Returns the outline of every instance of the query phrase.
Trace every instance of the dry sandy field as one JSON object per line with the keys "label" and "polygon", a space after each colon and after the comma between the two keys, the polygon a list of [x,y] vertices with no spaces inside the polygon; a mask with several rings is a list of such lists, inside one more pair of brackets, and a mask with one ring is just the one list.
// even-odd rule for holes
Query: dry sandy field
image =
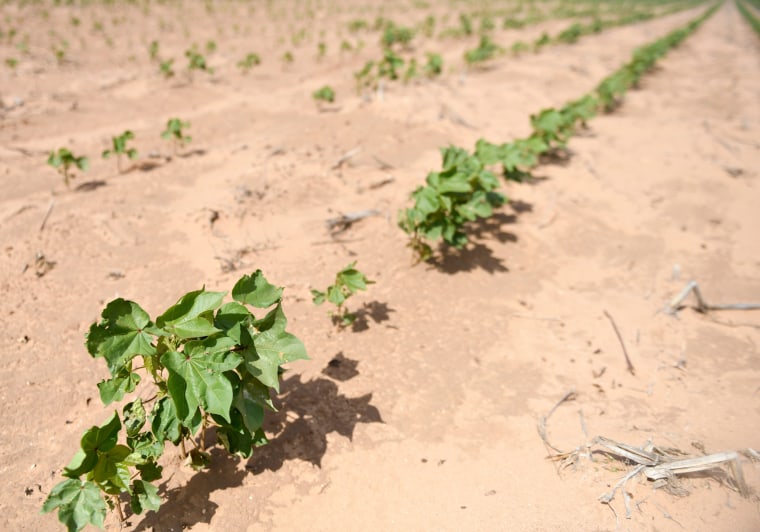
{"label": "dry sandy field", "polygon": [[[55,514],[39,510],[77,449],[82,432],[105,421],[115,407],[102,405],[96,384],[109,376],[105,363],[88,355],[83,337],[108,302],[119,297],[136,301],[154,318],[191,289],[229,291],[240,277],[261,268],[271,283],[283,287],[289,330],[304,342],[309,358],[288,364],[264,427],[269,442],[246,460],[213,446],[210,466],[198,472],[183,464],[176,446],[165,447],[160,510],[105,518],[106,530],[512,531],[553,530],[751,531],[760,529],[760,466],[745,449],[760,449],[760,310],[699,310],[693,293],[672,313],[665,306],[692,280],[709,304],[760,303],[760,37],[729,1],[656,65],[610,114],[601,112],[573,136],[561,157],[542,161],[523,182],[500,180],[509,201],[490,217],[466,226],[469,243],[462,250],[436,244],[432,260],[415,264],[397,213],[412,205],[410,194],[441,166],[440,149],[453,144],[471,151],[480,138],[501,144],[531,134],[531,115],[582,96],[631,58],[634,50],[688,23],[711,6],[692,2],[600,2],[598,16],[609,18],[626,9],[650,10],[656,16],[517,55],[511,43],[557,34],[576,20],[588,24],[593,3],[564,1],[326,0],[16,2],[0,1],[0,295],[0,390],[3,436],[0,440],[0,531],[62,530]],[[651,444],[683,458],[738,451],[736,461],[654,482],[641,474],[630,477],[606,504],[600,501],[637,465],[599,444],[598,436],[635,447]],[[419,61],[420,75],[357,90],[354,73],[382,55],[381,30],[388,20],[417,30],[399,56]],[[358,316],[353,326],[337,329],[309,290],[329,286],[338,270],[352,262],[375,283],[346,302]],[[61,146],[90,159],[88,171],[76,171],[69,188],[46,160]],[[481,65],[467,65],[462,54],[476,46],[483,31],[506,51]],[[139,157],[118,163],[100,155],[126,129]],[[192,141],[176,150],[160,134],[173,116],[187,122]],[[184,52],[194,46],[211,68],[190,70]],[[427,52],[441,54],[441,74],[422,74]],[[316,102],[311,94],[326,84],[335,89],[335,102]],[[171,59],[174,76],[164,76],[159,65]],[[526,21],[520,28],[502,27],[510,17]],[[251,52],[261,64],[238,65]]]}

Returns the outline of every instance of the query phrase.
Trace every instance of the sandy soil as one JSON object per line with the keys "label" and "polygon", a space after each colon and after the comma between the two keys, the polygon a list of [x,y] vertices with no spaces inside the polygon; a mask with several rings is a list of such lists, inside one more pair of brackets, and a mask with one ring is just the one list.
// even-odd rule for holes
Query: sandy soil
{"label": "sandy soil", "polygon": [[[286,311],[312,359],[291,365],[284,378],[280,413],[266,423],[272,441],[246,462],[215,452],[212,468],[198,474],[180,465],[175,449],[168,450],[161,511],[129,518],[128,530],[757,530],[760,526],[758,496],[745,499],[710,474],[683,479],[688,496],[676,497],[641,480],[627,484],[634,510],[627,520],[620,494],[608,508],[596,500],[630,469],[601,457],[558,474],[537,432],[537,422],[569,389],[576,392],[548,420],[552,444],[568,451],[599,435],[639,446],[648,440],[695,454],[760,446],[760,316],[756,311],[701,314],[688,307],[671,317],[660,310],[689,280],[697,280],[709,302],[759,302],[760,253],[760,41],[729,2],[678,49],[673,51],[614,114],[599,117],[569,145],[573,155],[565,165],[540,166],[533,182],[506,186],[513,201],[486,224],[473,227],[470,248],[414,268],[395,215],[429,171],[439,168],[438,148],[449,143],[471,148],[481,136],[500,143],[529,133],[529,114],[580,96],[628,59],[633,49],[696,17],[698,9],[584,38],[576,44],[496,61],[489,70],[466,72],[460,54],[477,40],[420,40],[416,52],[442,51],[448,68],[441,80],[387,86],[382,101],[361,99],[353,91],[353,72],[379,53],[376,33],[348,34],[344,23],[354,17],[375,18],[377,8],[344,1],[340,14],[322,6],[310,20],[300,3],[278,2],[273,11],[235,3],[206,12],[200,2],[184,6],[51,8],[47,19],[40,8],[2,7],[2,15],[32,37],[16,69],[0,67],[0,157],[1,331],[0,399],[2,403],[0,530],[57,530],[57,519],[38,510],[87,428],[106,419],[95,385],[108,374],[105,365],[87,356],[82,336],[107,302],[118,296],[136,300],[154,316],[191,288],[229,290],[239,276],[261,267],[272,282],[286,286]],[[335,272],[353,260],[377,283],[350,302],[364,317],[356,331],[335,332],[323,308],[311,304],[309,289],[327,286]],[[181,72],[185,47],[214,38],[219,49],[208,58],[216,73],[164,80],[147,58],[146,45],[155,38]],[[91,157],[92,167],[68,192],[45,158],[60,145]],[[124,128],[134,130],[141,157],[135,170],[122,174],[98,155]],[[191,121],[192,144],[172,160],[159,134],[171,115]],[[386,2],[384,16],[418,21],[430,12],[458,17],[444,2],[427,10]],[[334,237],[326,229],[326,219],[367,208],[381,211]],[[564,28],[568,22],[553,20],[517,31],[497,31],[498,43]],[[337,88],[337,103],[320,112],[310,93],[326,82]],[[250,50],[261,54],[263,64],[244,76],[234,64]],[[631,376],[606,312],[616,321],[636,372]],[[68,39],[67,60],[57,66],[49,46]],[[760,489],[760,468],[744,461],[746,482]],[[342,39],[366,41],[360,53],[337,52]],[[326,31],[327,57],[315,60],[319,31]],[[334,162],[357,146],[362,150],[338,169]],[[289,40],[304,27],[308,37],[296,47]],[[296,58],[290,66],[278,59],[289,48]],[[0,57],[19,53],[3,42]],[[118,529],[117,519],[109,515],[107,529]]]}

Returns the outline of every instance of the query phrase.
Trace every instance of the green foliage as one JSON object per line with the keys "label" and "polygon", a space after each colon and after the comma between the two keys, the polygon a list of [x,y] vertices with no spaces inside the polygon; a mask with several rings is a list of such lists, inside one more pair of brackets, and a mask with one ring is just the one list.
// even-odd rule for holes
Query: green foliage
{"label": "green foliage", "polygon": [[582,24],[579,23],[575,23],[570,26],[558,34],[557,39],[558,41],[566,43],[575,43],[578,39],[578,38],[584,34],[584,28]]}
{"label": "green foliage", "polygon": [[51,151],[47,160],[47,164],[56,169],[62,176],[67,189],[70,185],[70,181],[76,176],[70,171],[75,167],[82,171],[87,171],[89,167],[89,161],[87,157],[83,156],[77,157],[68,148],[59,148],[58,151]]}
{"label": "green foliage", "polygon": [[243,73],[247,73],[255,66],[259,65],[261,62],[259,55],[255,53],[248,53],[242,60],[237,63],[238,68],[240,68]]}
{"label": "green foliage", "polygon": [[151,61],[159,61],[159,42],[153,39],[149,45],[148,49],[149,57]]}
{"label": "green foliage", "polygon": [[172,67],[174,59],[168,59],[160,62],[159,66],[159,70],[162,75],[167,79],[173,77],[175,73]]}
{"label": "green foliage", "polygon": [[210,55],[216,51],[218,47],[216,42],[212,40],[208,40],[210,41],[207,41],[205,47],[206,53]]}
{"label": "green foliage", "polygon": [[398,44],[405,48],[409,46],[414,36],[414,31],[412,28],[400,26],[389,20],[385,28],[381,39],[381,43],[384,47],[389,48],[396,44]]}
{"label": "green foliage", "polygon": [[134,139],[134,133],[129,130],[125,130],[121,135],[112,137],[112,148],[102,151],[102,158],[107,159],[114,154],[117,156],[117,165],[119,172],[123,172],[122,165],[122,157],[126,155],[131,161],[138,157],[137,149],[127,147],[127,141]]}
{"label": "green foliage", "polygon": [[408,63],[406,71],[404,73],[403,80],[406,84],[413,79],[418,76],[417,67],[417,60],[413,57]]}
{"label": "green foliage", "polygon": [[285,51],[281,57],[281,60],[286,64],[291,64],[293,63],[295,58],[294,57],[293,53],[290,51]]}
{"label": "green foliage", "polygon": [[318,58],[321,59],[325,57],[327,49],[327,46],[325,42],[320,41],[317,46],[318,51],[317,54]]}
{"label": "green foliage", "polygon": [[181,121],[179,118],[172,118],[167,121],[166,128],[161,134],[161,137],[166,140],[170,140],[172,142],[173,150],[173,154],[177,154],[178,149],[188,143],[193,139],[189,136],[185,135],[185,130],[190,127],[190,123]]}
{"label": "green foliage", "polygon": [[534,50],[538,51],[538,50],[544,46],[549,45],[551,42],[551,38],[548,33],[544,32],[534,43]]}
{"label": "green foliage", "polygon": [[442,150],[442,171],[428,173],[425,186],[418,187],[411,195],[415,206],[399,212],[399,226],[410,238],[408,245],[413,251],[417,260],[423,261],[430,260],[434,251],[428,242],[442,239],[446,244],[461,249],[468,241],[464,228],[465,223],[491,216],[494,207],[502,205],[505,201],[505,196],[495,191],[499,185],[499,180],[494,174],[486,169],[484,164],[477,156],[471,155],[464,149],[451,146]]}
{"label": "green foliage", "polygon": [[[86,347],[91,357],[104,359],[111,377],[98,383],[102,403],[108,405],[134,392],[137,384],[144,380],[154,389],[151,399],[138,397],[124,405],[120,416],[117,410],[103,425],[90,427],[82,436],[79,450],[63,472],[64,480],[52,489],[42,508],[45,513],[57,509],[60,521],[71,531],[78,531],[90,524],[101,527],[108,507],[120,509],[120,496],[126,495],[135,514],[158,509],[161,502],[155,482],[162,477],[162,468],[158,463],[167,441],[180,446],[192,466],[200,467],[208,463],[210,456],[205,447],[205,431],[215,426],[218,443],[229,452],[246,458],[251,456],[254,445],[266,441],[262,428],[266,410],[274,411],[269,391],[279,391],[279,376],[283,364],[308,357],[303,344],[286,330],[287,320],[282,308],[282,289],[269,284],[260,270],[239,279],[232,291],[233,302],[223,303],[225,292],[190,291],[153,321],[137,303],[119,298],[110,302],[103,311],[101,322],[92,324],[86,337]],[[270,310],[258,320],[248,307]]]}
{"label": "green foliage", "polygon": [[18,63],[18,59],[11,57],[9,57],[5,59],[5,63],[9,68],[14,69],[17,67]]}
{"label": "green foliage", "polygon": [[427,76],[432,78],[441,74],[443,70],[443,60],[441,55],[436,53],[427,53],[427,61],[424,67],[424,71]]}
{"label": "green foliage", "polygon": [[333,88],[328,85],[326,85],[314,91],[312,94],[313,99],[318,102],[322,101],[324,102],[333,103],[335,99],[335,92]]}
{"label": "green foliage", "polygon": [[348,22],[348,29],[351,33],[355,33],[369,28],[369,24],[366,20],[360,19],[356,19]]}
{"label": "green foliage", "polygon": [[205,56],[204,56],[198,52],[197,48],[194,44],[193,47],[185,51],[185,55],[188,60],[188,71],[198,70],[209,73],[213,73],[213,69],[208,66]]}
{"label": "green foliage", "polygon": [[375,282],[370,280],[361,272],[355,268],[356,262],[354,261],[337,273],[334,284],[328,287],[324,292],[312,289],[311,291],[315,305],[320,305],[327,301],[336,305],[336,312],[331,313],[333,323],[340,328],[344,328],[353,324],[356,319],[356,314],[348,312],[344,305],[347,300],[355,293],[360,290],[366,290],[368,284],[372,284]]}
{"label": "green foliage", "polygon": [[[754,15],[751,11],[742,1],[736,0],[736,5],[738,9],[744,18],[752,27],[756,33],[760,36],[760,17]],[[756,8],[760,9],[760,6],[756,4]]]}
{"label": "green foliage", "polygon": [[489,60],[493,58],[497,55],[503,52],[502,48],[494,43],[488,35],[482,35],[477,47],[464,53],[464,59],[468,65],[475,65]]}
{"label": "green foliage", "polygon": [[404,59],[395,53],[390,49],[386,49],[382,60],[377,65],[377,75],[379,79],[385,77],[391,80],[396,80],[400,78],[399,71],[404,65]]}
{"label": "green foliage", "polygon": [[436,23],[434,15],[429,15],[418,25],[418,31],[428,38],[432,38],[435,32],[435,27]]}

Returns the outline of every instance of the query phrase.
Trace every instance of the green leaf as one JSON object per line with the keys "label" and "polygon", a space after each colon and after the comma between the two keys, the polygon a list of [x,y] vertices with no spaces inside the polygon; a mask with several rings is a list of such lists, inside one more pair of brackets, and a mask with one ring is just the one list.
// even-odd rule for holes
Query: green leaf
{"label": "green leaf", "polygon": [[[98,453],[98,462],[92,472],[92,479],[98,482],[110,481],[121,488],[126,489],[129,482],[129,471],[125,466],[119,469],[119,466],[132,452],[129,447],[122,445],[117,445],[107,451]],[[124,477],[119,473],[126,468],[126,482],[124,482]]]}
{"label": "green leaf", "polygon": [[205,337],[220,331],[213,325],[213,311],[219,308],[225,295],[225,292],[208,292],[203,289],[186,294],[174,305],[155,320],[157,326],[183,339]]}
{"label": "green leaf", "polygon": [[254,318],[253,314],[243,305],[237,302],[232,302],[222,305],[216,315],[214,323],[216,327],[224,331],[227,336],[231,338],[240,345],[250,345],[251,341],[250,334],[248,334],[248,328]]}
{"label": "green leaf", "polygon": [[235,301],[251,305],[258,308],[267,308],[281,300],[283,288],[279,288],[272,285],[265,279],[261,270],[258,270],[251,275],[245,275],[234,286],[232,292],[232,296]]}
{"label": "green leaf", "polygon": [[160,479],[162,477],[162,473],[163,467],[151,461],[144,464],[139,464],[135,467],[140,473],[141,479],[147,482],[149,482]]}
{"label": "green leaf", "polygon": [[58,507],[59,521],[66,526],[69,532],[79,532],[89,523],[102,529],[107,510],[106,504],[97,485],[91,482],[74,479],[70,479],[55,486],[49,495],[42,508],[42,513],[47,513]]}
{"label": "green leaf", "polygon": [[161,361],[169,370],[182,378],[185,383],[185,398],[192,412],[194,405],[201,405],[206,412],[218,414],[229,421],[229,412],[232,402],[232,387],[228,379],[224,376],[223,372],[234,369],[242,362],[242,358],[236,353],[228,350],[235,346],[235,341],[228,337],[223,336],[185,344],[185,353],[169,352],[162,356]]}
{"label": "green leaf", "polygon": [[286,332],[278,332],[274,330],[270,330],[261,333],[254,338],[254,344],[259,355],[269,357],[278,360],[279,365],[301,359],[307,360],[308,358],[304,344],[295,336]]}
{"label": "green leaf", "polygon": [[313,289],[312,288],[311,293],[313,297],[313,303],[316,305],[320,305],[324,303],[326,299],[326,294],[323,292]]}
{"label": "green leaf", "polygon": [[158,488],[152,484],[143,480],[135,480],[132,485],[131,507],[135,514],[142,514],[144,510],[148,510],[157,511],[161,503],[160,497],[158,495]]}
{"label": "green leaf", "polygon": [[231,417],[231,422],[227,423],[220,419],[215,419],[220,425],[217,429],[217,438],[230,453],[237,454],[245,458],[249,458],[252,454],[254,442],[253,436],[244,423],[241,415],[237,410],[233,410]]}
{"label": "green leaf", "polygon": [[140,432],[146,421],[146,413],[142,401],[139,397],[138,399],[125,405],[122,412],[128,439],[134,437]]}
{"label": "green leaf", "polygon": [[327,292],[327,299],[332,303],[338,306],[342,305],[345,301],[346,297],[341,288],[338,284],[328,287]]}
{"label": "green leaf", "polygon": [[130,371],[126,368],[122,368],[113,379],[101,381],[97,386],[99,390],[101,399],[105,406],[115,401],[119,401],[124,397],[125,393],[132,393],[141,380],[140,375]]}
{"label": "green leaf", "polygon": [[425,215],[432,213],[438,210],[440,203],[438,200],[438,194],[431,188],[425,187],[420,189],[413,195],[415,200],[415,209]]}
{"label": "green leaf", "polygon": [[[159,457],[163,454],[164,446],[164,439],[159,441],[152,432],[143,432],[131,437],[127,437],[127,443],[134,453],[140,456],[144,459],[154,459]],[[179,434],[179,426],[177,421],[177,434]],[[171,399],[167,401],[171,405]],[[173,418],[176,420],[176,416]]]}
{"label": "green leaf", "polygon": [[235,396],[233,405],[241,415],[243,423],[249,432],[253,433],[262,426],[265,412],[259,401],[259,397],[260,392],[252,383],[250,380],[240,386]]}
{"label": "green leaf", "polygon": [[97,466],[99,459],[99,453],[107,452],[115,447],[118,439],[118,435],[121,425],[118,415],[115,411],[113,415],[103,426],[93,426],[83,434],[80,444],[81,449],[74,457],[68,466],[64,470],[63,474],[68,477],[75,478],[91,471]]}
{"label": "green leaf", "polygon": [[253,329],[252,332],[257,333],[272,330],[270,331],[281,332],[285,330],[287,326],[287,319],[282,309],[282,304],[280,301],[275,307],[270,310],[264,318],[254,321],[252,325]]}
{"label": "green leaf", "polygon": [[249,348],[241,352],[245,361],[245,366],[249,374],[266,386],[273,388],[279,392],[279,357],[260,355],[255,348]]}
{"label": "green leaf", "polygon": [[153,338],[145,329],[152,326],[148,314],[136,303],[119,298],[110,302],[102,313],[102,321],[98,324],[92,324],[86,338],[86,345],[89,353],[94,357],[104,357],[107,363],[112,376],[116,375],[131,359],[138,355],[149,356],[155,353],[155,348],[151,345]]}
{"label": "green leaf", "polygon": [[[181,436],[181,431],[180,420],[172,397],[162,397],[156,404],[152,412],[151,430],[157,440],[160,442],[167,440],[175,444],[179,443]],[[181,397],[184,402],[184,388]]]}

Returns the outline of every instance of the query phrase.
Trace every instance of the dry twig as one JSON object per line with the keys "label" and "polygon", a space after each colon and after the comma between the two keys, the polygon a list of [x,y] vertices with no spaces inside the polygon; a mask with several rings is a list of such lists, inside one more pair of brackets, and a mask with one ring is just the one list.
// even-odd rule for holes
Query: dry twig
{"label": "dry twig", "polygon": [[703,297],[696,281],[690,281],[682,291],[666,305],[665,312],[669,314],[675,314],[689,294],[693,292],[697,300],[697,310],[705,313],[712,310],[760,310],[760,304],[752,303],[724,304],[718,305],[708,304]]}
{"label": "dry twig", "polygon": [[608,311],[604,310],[604,315],[608,318],[621,345],[627,366],[628,371],[635,377],[635,369],[631,361],[622,337],[615,322],[613,318]]}

